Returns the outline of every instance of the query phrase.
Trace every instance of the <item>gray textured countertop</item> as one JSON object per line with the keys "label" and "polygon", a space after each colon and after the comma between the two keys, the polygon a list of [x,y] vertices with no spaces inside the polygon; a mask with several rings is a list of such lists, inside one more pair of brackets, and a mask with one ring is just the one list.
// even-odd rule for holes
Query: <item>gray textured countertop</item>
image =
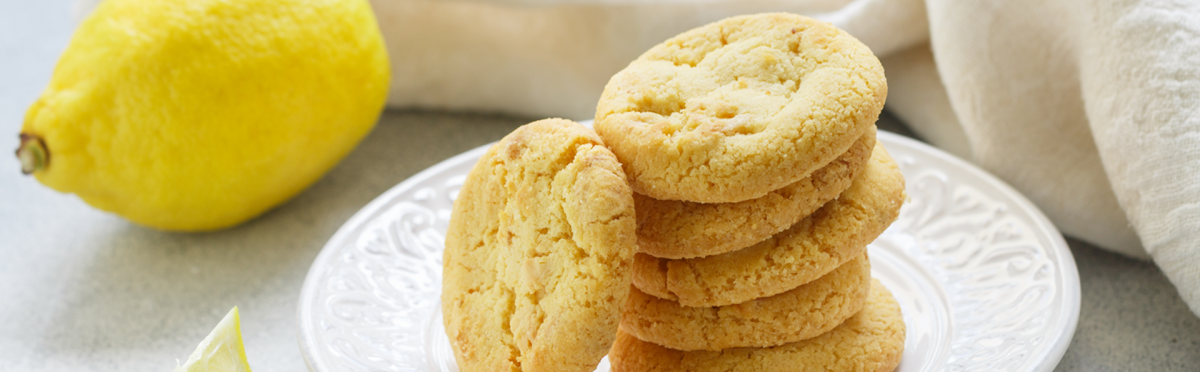
{"label": "gray textured countertop", "polygon": [[[461,152],[495,140],[532,118],[463,113],[388,111],[365,142],[321,181],[288,203],[244,225],[224,231],[200,234],[174,234],[147,230],[91,208],[73,196],[56,193],[21,175],[16,160],[0,156],[0,333],[0,371],[167,371],[187,356],[228,309],[236,304],[241,309],[243,333],[251,366],[257,371],[305,371],[296,336],[296,308],[301,284],[313,259],[335,230],[357,210],[384,191],[422,169]],[[1162,273],[1150,263],[1133,261],[1068,238],[1080,272],[1083,304],[1076,333],[1058,371],[1200,371],[1200,320],[1191,314]],[[24,112],[44,86],[73,29],[70,0],[0,3],[0,145],[0,149],[14,149]],[[902,125],[885,116],[881,128],[904,132]]]}

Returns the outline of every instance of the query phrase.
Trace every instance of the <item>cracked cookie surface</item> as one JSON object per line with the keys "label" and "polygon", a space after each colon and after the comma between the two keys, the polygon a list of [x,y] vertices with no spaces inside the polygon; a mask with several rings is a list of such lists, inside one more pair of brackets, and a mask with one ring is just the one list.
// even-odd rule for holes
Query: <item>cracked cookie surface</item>
{"label": "cracked cookie surface", "polygon": [[461,371],[592,371],[609,349],[617,331],[621,309],[628,295],[630,265],[636,246],[633,194],[615,157],[592,130],[567,120],[547,119],[522,126],[491,147],[470,171],[455,201],[445,241],[442,305],[445,329]]}
{"label": "cracked cookie surface", "polygon": [[827,23],[797,15],[778,13],[734,17],[690,30],[653,47],[609,80],[597,106],[594,127],[621,161],[635,192],[657,199],[715,203],[732,203],[756,198],[802,179],[842,154],[874,124],[884,104],[887,87],[881,64],[868,48],[852,36]]}
{"label": "cracked cookie surface", "polygon": [[717,351],[679,351],[644,341],[622,331],[609,354],[613,372],[687,371],[692,372],[720,371],[725,372],[790,371],[815,371],[877,372],[892,371],[899,365],[903,353],[906,329],[900,307],[894,297],[878,280],[872,279],[870,294],[862,310],[831,331],[810,339],[768,348],[734,348]]}
{"label": "cracked cookie surface", "polygon": [[906,198],[903,175],[882,145],[877,142],[864,170],[842,194],[790,228],[750,247],[718,255],[678,260],[657,258],[643,253],[635,255],[632,281],[642,292],[661,298],[677,301],[685,306],[724,306],[782,293],[818,278],[858,255],[898,217],[900,208]]}
{"label": "cracked cookie surface", "polygon": [[621,322],[621,330],[643,340],[678,350],[718,350],[739,347],[771,347],[815,337],[832,329],[860,310],[866,301],[871,284],[869,259],[865,253],[820,278],[778,295],[720,307],[685,307],[673,301],[657,298],[632,289]]}
{"label": "cracked cookie surface", "polygon": [[638,225],[638,239],[639,251],[656,257],[674,259],[701,257],[725,253],[750,246],[786,229],[836,197],[847,188],[864,167],[876,142],[876,132],[873,128],[852,145],[849,150],[830,163],[801,180],[760,197],[742,202],[707,204],[673,200],[660,200],[634,194]]}

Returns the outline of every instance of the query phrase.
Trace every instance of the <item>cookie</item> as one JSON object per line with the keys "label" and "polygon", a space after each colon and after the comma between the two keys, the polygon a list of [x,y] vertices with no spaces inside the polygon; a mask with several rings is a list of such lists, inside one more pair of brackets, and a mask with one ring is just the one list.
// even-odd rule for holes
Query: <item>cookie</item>
{"label": "cookie", "polygon": [[818,371],[873,372],[892,371],[898,366],[902,356],[905,340],[905,327],[900,307],[891,293],[876,280],[872,280],[869,298],[863,309],[829,332],[810,339],[768,348],[735,348],[716,351],[679,351],[641,340],[625,332],[620,333],[609,355],[613,372],[685,371],[694,372],[717,371],[726,372],[757,371]]}
{"label": "cookie", "polygon": [[657,257],[674,259],[700,257],[725,253],[750,246],[786,229],[834,198],[847,188],[864,167],[876,142],[875,130],[871,129],[838,158],[800,181],[771,192],[762,197],[741,202],[708,204],[669,200],[660,200],[634,194],[637,215],[639,251]]}
{"label": "cookie", "polygon": [[756,198],[798,181],[838,157],[873,126],[884,104],[887,88],[882,65],[863,43],[828,23],[797,15],[778,13],[734,17],[693,29],[653,47],[609,80],[598,103],[594,127],[621,162],[635,192],[657,199],[713,203],[732,203]]}
{"label": "cookie", "polygon": [[633,269],[633,282],[642,292],[693,307],[730,305],[785,292],[820,277],[863,252],[867,246],[895,220],[905,199],[903,176],[882,145],[877,143],[865,168],[848,189],[838,197],[788,229],[750,247],[714,256],[674,260],[657,258],[643,253],[636,254]]}
{"label": "cookie", "polygon": [[656,298],[632,288],[622,319],[620,329],[640,339],[677,350],[718,350],[739,347],[770,347],[815,337],[832,329],[860,310],[866,301],[871,284],[869,259],[865,253],[822,277],[781,294],[737,304],[718,307],[684,307],[673,301]]}
{"label": "cookie", "polygon": [[445,241],[442,305],[445,329],[461,371],[592,371],[612,345],[629,289],[629,266],[636,247],[636,225],[632,193],[615,157],[592,130],[567,120],[549,119],[522,126],[491,147],[470,171],[455,201]]}

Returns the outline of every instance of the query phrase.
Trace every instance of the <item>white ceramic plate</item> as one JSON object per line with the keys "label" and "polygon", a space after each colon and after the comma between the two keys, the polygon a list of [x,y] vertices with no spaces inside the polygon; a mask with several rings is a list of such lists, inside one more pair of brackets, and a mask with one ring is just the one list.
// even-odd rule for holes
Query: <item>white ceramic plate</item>
{"label": "white ceramic plate", "polygon": [[[899,371],[1052,371],[1071,341],[1078,318],[1080,295],[1077,269],[1063,238],[1041,212],[1016,191],[982,170],[929,146],[898,135],[880,132],[879,138],[899,164],[906,178],[909,197],[898,220],[869,248],[873,274],[896,295],[907,323],[906,347]],[[452,203],[469,169],[486,150],[486,145],[443,161],[392,188],[359,211],[332,237],[312,265],[303,286],[299,307],[300,347],[310,370],[317,372],[370,371],[457,371],[442,325],[439,303],[443,241]],[[609,371],[606,362],[597,371]]]}

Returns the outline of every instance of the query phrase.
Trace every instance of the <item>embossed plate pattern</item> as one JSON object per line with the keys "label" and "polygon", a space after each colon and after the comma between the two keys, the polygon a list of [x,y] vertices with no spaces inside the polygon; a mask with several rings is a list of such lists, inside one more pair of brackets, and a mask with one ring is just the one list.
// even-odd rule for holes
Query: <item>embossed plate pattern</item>
{"label": "embossed plate pattern", "polygon": [[[898,371],[1051,371],[1061,359],[1073,335],[1078,318],[1080,290],[1074,261],[1060,234],[1034,206],[1010,187],[971,165],[924,144],[882,131],[878,137],[900,165],[906,179],[909,198],[896,222],[869,247],[873,275],[893,291],[901,305],[908,330],[905,353]],[[331,238],[311,267],[302,290],[299,308],[299,338],[308,369],[318,372],[367,371],[458,371],[442,326],[439,302],[443,240],[453,201],[467,173],[487,146],[450,158],[397,185],[364,207]],[[605,361],[597,371],[609,371]]]}

